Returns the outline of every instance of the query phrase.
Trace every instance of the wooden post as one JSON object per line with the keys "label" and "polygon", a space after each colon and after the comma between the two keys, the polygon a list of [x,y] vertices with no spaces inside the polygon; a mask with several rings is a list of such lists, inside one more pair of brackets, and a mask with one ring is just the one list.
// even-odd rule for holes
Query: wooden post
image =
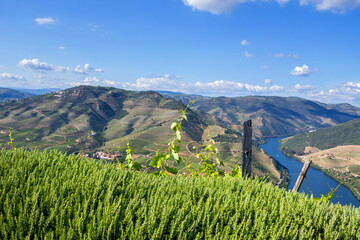
{"label": "wooden post", "polygon": [[243,133],[242,152],[242,175],[243,177],[247,176],[251,176],[251,170],[252,150],[252,120],[248,120],[243,123]]}
{"label": "wooden post", "polygon": [[305,162],[302,169],[294,186],[292,191],[298,192],[299,189],[310,166],[312,161],[310,160],[305,160]]}

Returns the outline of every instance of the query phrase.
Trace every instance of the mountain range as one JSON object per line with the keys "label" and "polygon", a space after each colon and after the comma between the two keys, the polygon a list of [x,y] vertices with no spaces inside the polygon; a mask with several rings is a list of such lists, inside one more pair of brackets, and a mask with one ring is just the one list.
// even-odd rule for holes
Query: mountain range
{"label": "mountain range", "polygon": [[28,92],[22,91],[6,88],[1,88],[0,86],[0,102],[4,102],[14,100],[26,98],[33,96],[35,96],[35,94],[32,94]]}
{"label": "mountain range", "polygon": [[[169,125],[180,117],[179,110],[184,109],[186,104],[191,100],[197,99],[187,112],[188,120],[183,122],[183,132],[182,155],[189,159],[195,157],[193,146],[199,146],[210,138],[214,139],[220,151],[220,157],[225,160],[225,169],[229,169],[234,163],[241,161],[241,140],[242,124],[245,119],[253,119],[255,141],[270,137],[283,136],[331,126],[360,117],[360,109],[348,104],[324,104],[300,98],[290,97],[255,96],[230,98],[222,97],[208,97],[168,92],[138,92],[106,87],[81,86],[68,89],[6,102],[0,103],[0,143],[6,145],[9,140],[9,128],[14,139],[14,144],[20,147],[36,148],[40,149],[55,148],[68,153],[83,151],[90,154],[100,152],[124,155],[127,140],[133,148],[138,162],[148,165],[150,159],[160,149],[166,148],[173,135]],[[278,181],[280,177],[279,171],[273,161],[260,149],[254,146],[254,172],[259,175],[269,175],[271,180]],[[185,168],[184,164],[176,167],[181,170]]]}
{"label": "mountain range", "polygon": [[[14,144],[18,147],[45,149],[54,148],[69,153],[83,151],[88,154],[101,153],[120,155],[119,158],[123,160],[126,144],[128,140],[134,151],[134,156],[138,162],[146,166],[159,149],[164,149],[173,137],[170,125],[180,117],[179,110],[186,108],[183,104],[173,99],[167,98],[156,92],[140,92],[128,91],[115,88],[81,86],[46,94],[40,95],[16,101],[0,103],[0,142],[4,147],[9,140],[8,134],[10,130],[14,139]],[[221,158],[225,163],[224,170],[230,170],[233,165],[241,161],[241,134],[230,130],[218,125],[204,114],[188,109],[186,114],[189,121],[183,121],[183,132],[181,148],[181,155],[197,166],[196,153],[193,147],[201,148],[201,144],[212,138],[216,139]],[[260,149],[254,146],[254,153],[253,172],[261,176],[268,175],[273,182],[278,182],[280,177],[276,164]],[[183,171],[187,165],[183,163],[175,167]]]}
{"label": "mountain range", "polygon": [[241,131],[243,121],[249,119],[253,119],[254,134],[257,140],[271,137],[293,135],[303,132],[337,125],[360,117],[360,108],[347,104],[327,104],[296,97],[258,96],[235,97],[231,98],[227,97],[202,97],[202,96],[165,92],[164,95],[177,100],[185,104],[190,100],[197,99],[194,104],[193,109],[204,114],[217,123],[236,131]]}

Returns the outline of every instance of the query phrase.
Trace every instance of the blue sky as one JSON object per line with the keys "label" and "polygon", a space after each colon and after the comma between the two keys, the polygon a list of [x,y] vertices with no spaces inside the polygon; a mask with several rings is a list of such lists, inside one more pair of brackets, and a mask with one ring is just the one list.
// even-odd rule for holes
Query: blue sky
{"label": "blue sky", "polygon": [[332,103],[347,102],[360,106],[360,0],[281,0],[277,1],[215,0],[162,0],[56,1],[0,0],[0,87],[21,88],[66,88],[79,85],[101,85],[136,90],[166,90],[215,96],[271,95],[296,96]]}

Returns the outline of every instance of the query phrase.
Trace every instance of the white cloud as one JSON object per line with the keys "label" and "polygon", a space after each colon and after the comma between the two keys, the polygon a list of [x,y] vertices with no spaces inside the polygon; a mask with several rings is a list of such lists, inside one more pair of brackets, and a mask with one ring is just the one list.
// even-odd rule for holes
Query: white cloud
{"label": "white cloud", "polygon": [[177,79],[177,77],[173,77],[167,74],[165,76],[161,77],[146,78],[142,77],[143,78],[138,78],[135,83],[127,83],[123,84],[123,87],[128,89],[139,90],[163,90],[176,91],[177,86],[176,85],[175,79]]}
{"label": "white cloud", "polygon": [[[184,5],[192,7],[195,10],[206,11],[215,14],[226,14],[231,13],[232,10],[239,4],[247,2],[256,2],[256,0],[183,0]],[[360,0],[299,0],[299,3],[301,6],[314,5],[316,10],[323,11],[330,10],[332,11],[343,12],[347,10],[351,10],[360,7]],[[290,0],[272,0],[283,6],[285,4]]]}
{"label": "white cloud", "polygon": [[304,91],[316,89],[317,88],[313,85],[303,85],[297,84],[293,87],[298,91]]}
{"label": "white cloud", "polygon": [[72,72],[81,74],[85,74],[86,75],[94,72],[98,72],[102,73],[103,71],[102,69],[98,68],[97,69],[93,68],[90,64],[85,64],[84,67],[82,67],[79,65],[76,66],[75,69],[72,70]]}
{"label": "white cloud", "polygon": [[59,46],[58,49],[61,50],[65,50],[65,47],[63,46]]}
{"label": "white cloud", "polygon": [[6,73],[1,73],[0,75],[0,79],[5,80],[12,80],[19,81],[23,81],[26,79],[23,76],[9,73],[4,72]]}
{"label": "white cloud", "polygon": [[163,77],[145,78],[141,78],[137,79],[135,83],[126,83],[121,86],[124,88],[134,90],[155,90],[172,91],[190,93],[195,93],[209,95],[227,95],[252,94],[259,94],[283,91],[285,89],[281,86],[275,85],[270,87],[266,86],[247,84],[233,81],[219,80],[211,82],[203,82],[187,83],[181,82],[179,77],[174,77],[167,75]]}
{"label": "white cloud", "polygon": [[266,79],[265,78],[264,83],[269,84],[273,83],[272,82],[270,79]]}
{"label": "white cloud", "polygon": [[244,56],[249,58],[253,57],[253,54],[251,54],[247,51],[245,51],[244,54]]}
{"label": "white cloud", "polygon": [[262,65],[258,68],[263,69],[268,69],[270,67],[267,65]]}
{"label": "white cloud", "polygon": [[68,85],[71,86],[89,85],[98,86],[96,85],[107,86],[112,86],[116,85],[116,83],[115,81],[107,80],[103,80],[97,77],[93,76],[94,77],[87,77],[81,81],[73,82],[69,82]]}
{"label": "white cloud", "polygon": [[108,86],[112,86],[116,85],[116,82],[111,80],[103,80],[102,84],[103,82],[103,84]]}
{"label": "white cloud", "polygon": [[55,20],[53,18],[49,17],[45,18],[35,18],[34,21],[41,25],[46,24],[51,24],[55,23]]}
{"label": "white cloud", "polygon": [[193,9],[210,12],[210,13],[217,14],[230,13],[237,4],[246,2],[249,0],[183,0],[184,4],[193,8]]}
{"label": "white cloud", "polygon": [[242,40],[241,43],[242,46],[246,46],[250,44],[251,43],[246,40]]}
{"label": "white cloud", "polygon": [[326,89],[316,92],[314,91],[310,91],[307,95],[307,96],[320,101],[336,103],[345,102],[351,103],[360,106],[360,82],[346,82],[348,83],[337,86],[334,86],[330,89],[326,90]]}
{"label": "white cloud", "polygon": [[18,64],[18,66],[24,69],[29,71],[48,72],[68,72],[82,74],[86,75],[97,72],[102,74],[103,70],[102,69],[93,67],[89,64],[85,64],[83,68],[79,65],[78,65],[73,69],[69,67],[61,66],[55,66],[46,62],[40,62],[39,59],[22,59]]}
{"label": "white cloud", "polygon": [[307,76],[311,74],[312,73],[308,66],[305,63],[302,67],[298,66],[295,67],[291,72],[292,75],[297,76]]}
{"label": "white cloud", "polygon": [[26,70],[35,71],[54,71],[55,69],[56,68],[52,65],[48,63],[44,62],[40,62],[39,59],[22,59],[18,64],[20,67]]}
{"label": "white cloud", "polygon": [[268,89],[272,92],[276,92],[285,90],[284,89],[284,87],[283,86],[275,85],[273,86],[272,86]]}
{"label": "white cloud", "polygon": [[86,77],[83,81],[86,83],[98,83],[100,80],[96,77],[91,77],[93,78],[89,77]]}
{"label": "white cloud", "polygon": [[347,87],[358,88],[360,89],[360,83],[348,82],[344,85]]}
{"label": "white cloud", "polygon": [[343,12],[347,10],[351,10],[359,7],[360,5],[360,1],[358,0],[300,0],[300,5],[304,6],[311,5],[315,5],[315,8],[320,11],[331,10],[339,12]]}

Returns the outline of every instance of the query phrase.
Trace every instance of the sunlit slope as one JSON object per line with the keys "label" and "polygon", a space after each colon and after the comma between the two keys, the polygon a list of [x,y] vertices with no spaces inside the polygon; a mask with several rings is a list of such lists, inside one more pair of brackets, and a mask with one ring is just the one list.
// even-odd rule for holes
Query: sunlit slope
{"label": "sunlit slope", "polygon": [[237,131],[241,131],[243,121],[249,119],[253,119],[254,135],[259,139],[278,136],[292,135],[313,129],[328,127],[336,125],[360,117],[360,109],[349,104],[326,104],[296,97],[255,96],[239,97],[230,98],[226,97],[200,97],[195,95],[177,94],[172,94],[167,91],[166,96],[172,97],[184,103],[192,99],[198,98],[193,109],[208,114],[212,120],[227,127]]}
{"label": "sunlit slope", "polygon": [[[170,125],[179,118],[179,110],[186,108],[183,104],[173,99],[168,99],[155,92],[134,92],[113,88],[83,86],[16,101],[0,104],[0,141],[4,147],[9,140],[8,133],[10,127],[15,146],[20,147],[43,149],[57,149],[69,153],[83,151],[91,154],[98,151],[120,155],[120,160],[124,159],[126,142],[129,141],[138,162],[149,168],[149,161],[156,154],[157,150],[166,148],[168,143],[173,137]],[[190,163],[199,167],[199,160],[194,157],[193,146],[199,146],[207,140],[209,134],[216,139],[216,145],[220,150],[220,156],[225,162],[225,170],[231,170],[233,164],[241,162],[241,135],[227,134],[224,127],[218,126],[212,121],[188,109],[187,114],[188,121],[183,121],[183,136],[180,154],[187,160],[176,167],[180,170],[185,170],[185,166]],[[273,183],[279,182],[279,174],[275,167],[259,149],[254,149],[254,157],[253,172],[260,176],[268,175]],[[237,137],[235,142],[225,141],[217,135]]]}
{"label": "sunlit slope", "polygon": [[[184,108],[182,104],[174,100],[165,98],[155,92],[135,92],[112,88],[82,86],[58,92],[0,104],[0,132],[0,140],[5,144],[8,140],[6,132],[11,127],[17,146],[36,147],[40,149],[54,147],[63,151],[74,152],[81,150],[89,150],[101,146],[106,142],[129,134],[136,128],[136,132],[162,124],[175,119],[179,109]],[[185,125],[183,129],[192,128],[188,135],[191,139],[203,134],[200,125],[204,124],[197,116],[189,111],[192,121]]]}
{"label": "sunlit slope", "polygon": [[329,128],[320,129],[314,132],[303,133],[283,140],[280,147],[283,152],[290,155],[295,155],[303,159],[311,159],[313,163],[322,168],[323,171],[351,189],[355,196],[360,200],[360,119],[357,119]]}
{"label": "sunlit slope", "polygon": [[308,132],[300,134],[288,139],[281,144],[281,150],[287,153],[298,154],[304,154],[306,147],[313,147],[322,150],[333,148],[338,146],[351,145],[360,145],[360,119],[356,119],[333,127],[321,129],[313,132]]}
{"label": "sunlit slope", "polygon": [[168,176],[158,177],[147,174],[115,169],[113,165],[78,158],[74,156],[66,156],[54,151],[41,153],[23,150],[7,151],[1,150],[0,155],[0,239],[33,239],[37,238],[44,239],[50,238],[59,239],[154,239],[186,238],[191,239],[201,238],[208,239],[356,239],[360,234],[360,209],[309,199],[303,194],[289,193],[284,190],[256,180],[235,179],[231,177],[221,178],[199,177],[172,177]]}

